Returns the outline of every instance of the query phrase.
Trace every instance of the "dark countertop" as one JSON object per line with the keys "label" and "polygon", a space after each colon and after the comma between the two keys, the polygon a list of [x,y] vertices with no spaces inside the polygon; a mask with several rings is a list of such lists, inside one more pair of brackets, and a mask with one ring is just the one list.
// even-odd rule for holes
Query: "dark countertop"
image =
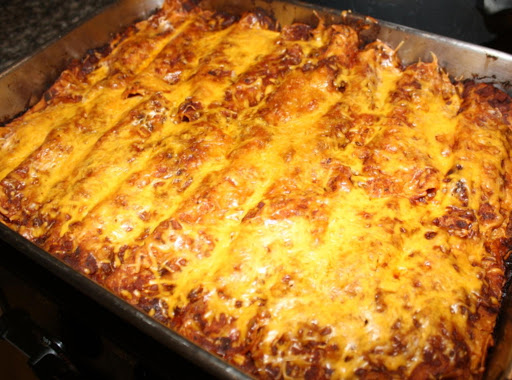
{"label": "dark countertop", "polygon": [[105,6],[115,2],[114,0],[5,0],[0,3],[0,72],[24,57],[73,28],[73,26],[92,16]]}
{"label": "dark countertop", "polygon": [[[486,25],[495,29],[497,23],[485,18],[481,9],[484,0],[377,0],[309,0],[310,2],[341,9],[349,9],[378,18],[421,29],[470,42],[501,48],[494,43],[496,35],[487,30]],[[4,0],[0,6],[0,72],[19,60],[63,34],[81,22],[97,13],[102,8],[117,0]],[[509,32],[505,41],[511,41]]]}

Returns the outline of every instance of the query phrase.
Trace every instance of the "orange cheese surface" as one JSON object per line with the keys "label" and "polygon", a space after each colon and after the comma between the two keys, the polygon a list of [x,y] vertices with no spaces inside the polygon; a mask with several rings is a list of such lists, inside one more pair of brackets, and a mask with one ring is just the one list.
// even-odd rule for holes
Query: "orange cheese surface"
{"label": "orange cheese surface", "polygon": [[0,130],[0,214],[5,224],[171,328],[252,375],[261,378],[363,378],[481,378],[504,285],[504,260],[511,245],[512,162],[510,158],[512,110],[509,97],[486,84],[453,83],[434,61],[402,67],[394,51],[379,40],[362,47],[356,31],[344,25],[310,27],[302,24],[280,27],[262,13],[247,13],[239,19],[198,9],[186,10],[171,0],[158,13],[121,34],[109,46],[66,70],[35,108]]}

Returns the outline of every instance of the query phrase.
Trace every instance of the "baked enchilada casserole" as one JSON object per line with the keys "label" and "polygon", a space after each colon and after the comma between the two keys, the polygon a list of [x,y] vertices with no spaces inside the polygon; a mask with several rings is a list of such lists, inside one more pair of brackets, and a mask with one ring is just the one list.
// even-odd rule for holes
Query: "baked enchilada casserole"
{"label": "baked enchilada casserole", "polygon": [[512,162],[510,158],[512,109],[509,96],[487,84],[452,81],[435,60],[402,67],[395,51],[380,41],[362,45],[356,30],[344,25],[279,25],[259,10],[239,17],[203,10],[182,2],[168,0],[160,11],[114,38],[110,44],[68,67],[36,106],[0,130],[0,216],[6,225],[172,329],[257,378],[352,378],[373,379],[482,378],[505,282],[505,260],[511,247]]}

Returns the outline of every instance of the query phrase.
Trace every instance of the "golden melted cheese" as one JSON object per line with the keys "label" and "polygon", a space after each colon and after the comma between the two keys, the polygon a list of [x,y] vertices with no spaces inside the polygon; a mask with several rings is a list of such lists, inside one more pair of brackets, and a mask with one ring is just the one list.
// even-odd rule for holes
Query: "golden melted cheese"
{"label": "golden melted cheese", "polygon": [[0,179],[0,208],[4,223],[185,336],[258,378],[379,378],[481,377],[499,305],[504,278],[504,258],[510,245],[511,169],[510,98],[487,85],[452,83],[435,61],[402,68],[394,51],[378,40],[360,49],[357,32],[344,25],[310,27],[296,24],[277,31],[273,20],[259,13],[247,14],[240,19],[197,9],[185,12],[178,3],[168,1],[160,12],[114,39],[108,51],[98,52],[66,71],[34,109],[1,130]]}

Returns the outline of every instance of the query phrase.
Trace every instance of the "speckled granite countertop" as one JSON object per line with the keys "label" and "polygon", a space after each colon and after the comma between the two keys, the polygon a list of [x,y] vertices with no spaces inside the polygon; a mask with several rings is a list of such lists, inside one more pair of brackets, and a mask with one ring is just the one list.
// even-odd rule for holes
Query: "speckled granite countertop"
{"label": "speckled granite countertop", "polygon": [[[97,13],[102,8],[117,0],[0,0],[0,72],[27,55],[66,32],[75,25]],[[511,49],[503,48],[492,43],[495,35],[488,31],[489,20],[485,20],[481,11],[477,6],[480,0],[315,0],[308,0],[309,2],[341,9],[348,9],[382,19],[475,43],[489,45],[496,48],[510,51]],[[504,44],[510,47],[511,36],[509,32]],[[512,16],[509,21],[505,25],[512,25]]]}
{"label": "speckled granite countertop", "polygon": [[0,0],[0,72],[22,58],[69,30],[78,23],[90,17],[104,7],[116,1],[114,0]]}

